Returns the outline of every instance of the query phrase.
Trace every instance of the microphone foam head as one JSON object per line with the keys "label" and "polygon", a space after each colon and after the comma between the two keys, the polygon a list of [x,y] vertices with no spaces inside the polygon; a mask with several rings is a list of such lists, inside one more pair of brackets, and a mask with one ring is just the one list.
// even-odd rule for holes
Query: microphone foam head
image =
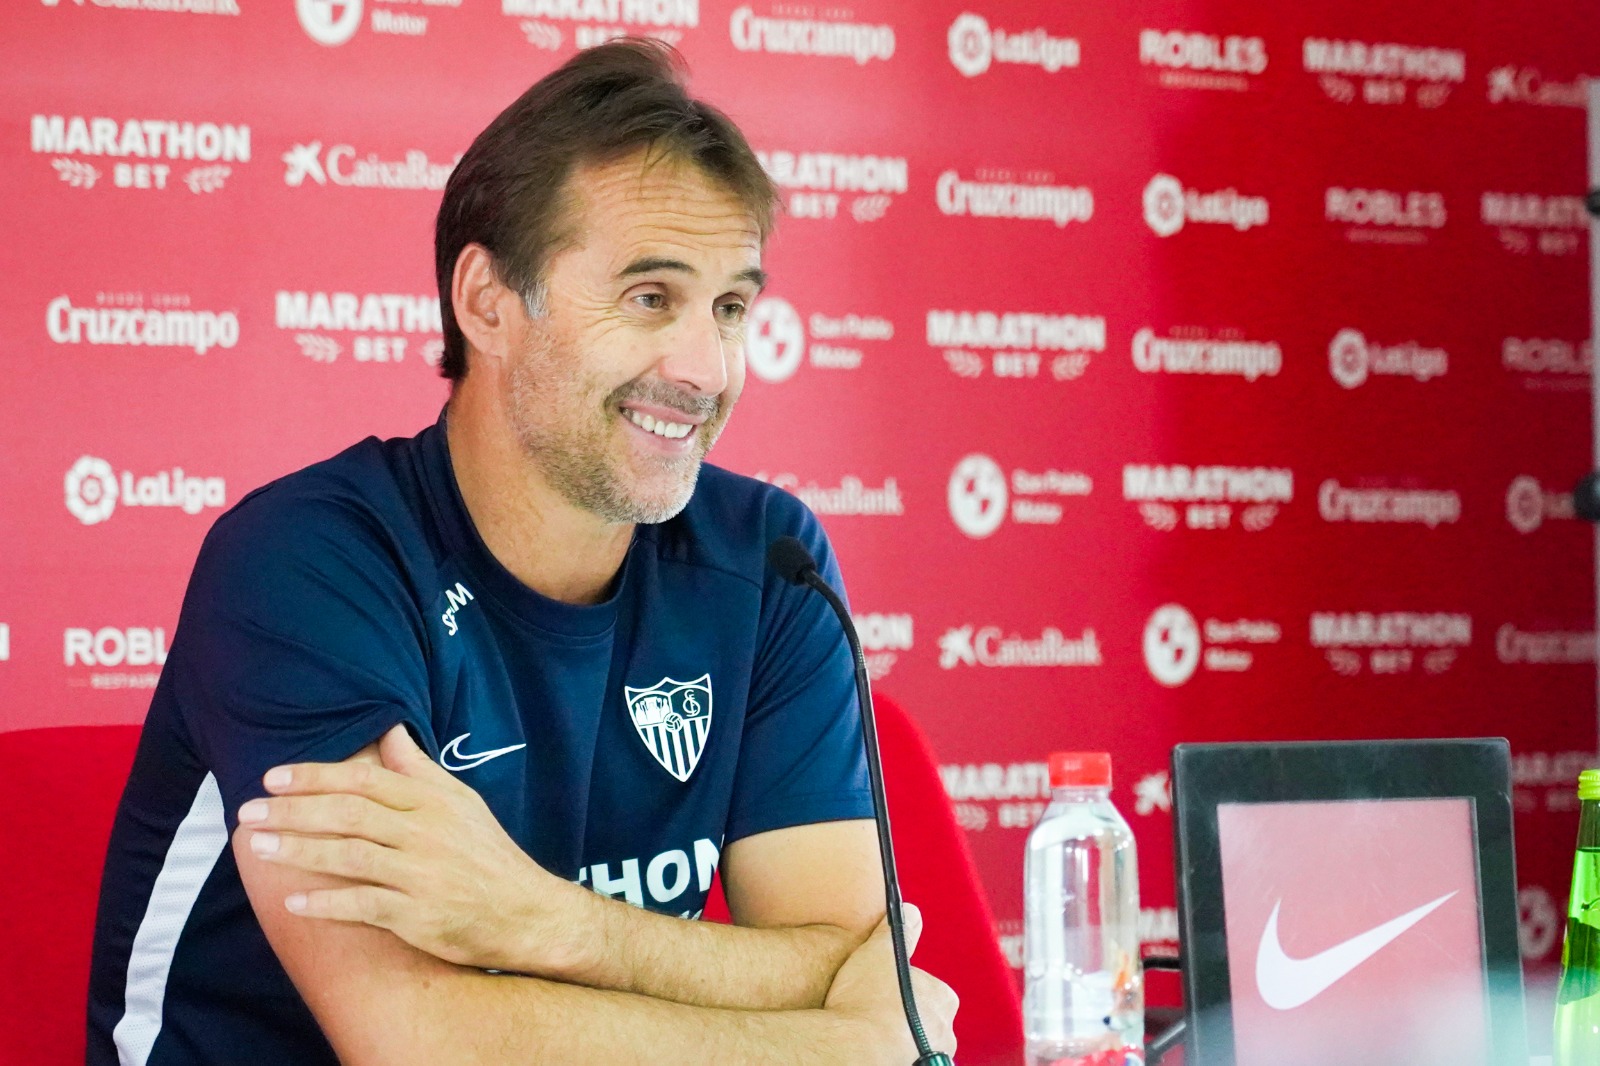
{"label": "microphone foam head", "polygon": [[804,583],[802,575],[808,570],[816,570],[816,562],[802,542],[791,536],[782,536],[771,542],[767,555],[767,562],[782,578],[792,584],[799,585]]}

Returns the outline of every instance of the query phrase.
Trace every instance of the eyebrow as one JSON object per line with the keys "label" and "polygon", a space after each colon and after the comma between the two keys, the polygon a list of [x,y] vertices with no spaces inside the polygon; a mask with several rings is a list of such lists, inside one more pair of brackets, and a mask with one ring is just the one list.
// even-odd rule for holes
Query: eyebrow
{"label": "eyebrow", "polygon": [[[664,257],[644,257],[634,261],[620,271],[617,275],[618,279],[664,270],[685,273],[692,276],[698,276],[698,271],[691,265],[683,261]],[[768,273],[757,267],[750,267],[733,276],[735,281],[747,281],[753,283],[758,291],[764,289],[768,280]]]}

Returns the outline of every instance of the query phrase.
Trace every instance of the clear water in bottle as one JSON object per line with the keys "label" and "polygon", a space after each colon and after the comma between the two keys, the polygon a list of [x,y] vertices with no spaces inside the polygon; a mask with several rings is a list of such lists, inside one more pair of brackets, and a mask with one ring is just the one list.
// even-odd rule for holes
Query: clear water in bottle
{"label": "clear water in bottle", "polygon": [[1129,826],[1110,801],[1110,758],[1105,753],[1058,753],[1050,757],[1052,800],[1028,839],[1025,861],[1024,1009],[1028,1066],[1132,1066],[1143,1062],[1143,980],[1138,933],[1139,903],[1135,844]]}

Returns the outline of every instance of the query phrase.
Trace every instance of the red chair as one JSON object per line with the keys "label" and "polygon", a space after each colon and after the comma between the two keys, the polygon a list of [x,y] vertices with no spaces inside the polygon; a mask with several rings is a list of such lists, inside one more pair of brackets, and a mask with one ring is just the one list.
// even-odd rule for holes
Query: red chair
{"label": "red chair", "polygon": [[[893,699],[875,695],[876,719],[902,896],[920,908],[925,928],[913,960],[917,966],[947,982],[961,998],[956,1023],[958,1066],[1017,1066],[1023,1058],[1023,1025],[1016,981],[997,943],[995,923],[962,830],[956,822],[928,739],[912,718]],[[714,884],[705,917],[711,920],[730,920],[720,884]]]}
{"label": "red chair", "polygon": [[83,1061],[89,964],[102,867],[114,813],[131,765],[140,730],[139,726],[84,726],[0,732],[0,810],[7,812],[0,830],[0,854],[6,858],[6,873],[0,880],[0,913],[8,918],[7,934],[0,939],[0,1061],[11,1066],[50,1066]]}

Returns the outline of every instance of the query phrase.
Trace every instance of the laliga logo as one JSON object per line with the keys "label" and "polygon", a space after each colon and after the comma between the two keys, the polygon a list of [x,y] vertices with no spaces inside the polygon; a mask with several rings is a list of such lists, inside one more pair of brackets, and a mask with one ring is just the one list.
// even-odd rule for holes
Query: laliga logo
{"label": "laliga logo", "polygon": [[206,507],[222,507],[225,502],[225,483],[221,477],[187,477],[180,466],[155,475],[136,478],[130,471],[123,471],[119,481],[111,465],[103,459],[86,455],[79,458],[65,476],[65,504],[70,513],[86,525],[98,524],[108,519],[119,502],[125,506],[176,507],[193,516]]}
{"label": "laliga logo", "polygon": [[982,16],[970,13],[963,13],[957,17],[950,27],[948,33],[949,58],[954,67],[965,76],[974,77],[985,72],[989,68],[992,58],[992,37],[988,23]]}
{"label": "laliga logo", "polygon": [[1168,174],[1157,174],[1148,182],[1143,194],[1143,208],[1145,220],[1154,233],[1162,237],[1169,237],[1180,231],[1185,224],[1184,189],[1180,181]]}
{"label": "laliga logo", "polygon": [[961,532],[973,539],[982,539],[995,532],[1004,519],[1008,496],[1006,476],[997,463],[986,455],[972,454],[961,460],[951,474],[947,491],[947,502],[952,519]]}
{"label": "laliga logo", "polygon": [[1174,604],[1168,604],[1157,609],[1148,621],[1144,631],[1142,645],[1146,665],[1153,678],[1163,685],[1170,687],[1182,685],[1192,677],[1199,663],[1201,648],[1200,632],[1195,619],[1184,607]]}
{"label": "laliga logo", "polygon": [[1508,521],[1520,534],[1531,534],[1541,526],[1545,517],[1545,494],[1542,486],[1535,478],[1526,475],[1516,477],[1509,486],[1506,498],[1506,512]]}
{"label": "laliga logo", "polygon": [[94,525],[107,519],[114,509],[118,495],[117,481],[111,465],[105,460],[83,455],[73,465],[66,475],[65,483],[66,505],[68,510],[85,525]]}
{"label": "laliga logo", "polygon": [[805,352],[805,333],[800,317],[791,304],[781,298],[768,296],[757,302],[750,312],[746,343],[746,357],[750,368],[762,380],[772,383],[782,382],[792,376],[800,366]]}
{"label": "laliga logo", "polygon": [[1366,340],[1361,331],[1347,328],[1339,331],[1329,345],[1329,367],[1332,377],[1344,388],[1353,389],[1363,384],[1368,378],[1370,366]]}
{"label": "laliga logo", "polygon": [[341,45],[349,40],[359,27],[362,13],[362,0],[296,0],[296,13],[305,32],[317,43],[331,47]]}

